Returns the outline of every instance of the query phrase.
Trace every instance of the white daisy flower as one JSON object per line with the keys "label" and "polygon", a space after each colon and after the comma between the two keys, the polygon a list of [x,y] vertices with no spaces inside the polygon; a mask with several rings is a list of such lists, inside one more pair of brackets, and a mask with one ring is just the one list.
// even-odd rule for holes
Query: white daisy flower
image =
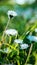
{"label": "white daisy flower", "polygon": [[37,32],[37,27],[35,30],[36,34]]}
{"label": "white daisy flower", "polygon": [[23,40],[19,39],[15,39],[14,42],[15,43],[23,43]]}
{"label": "white daisy flower", "polygon": [[9,19],[18,15],[17,14],[15,11],[9,10],[7,14],[8,14],[8,17]]}
{"label": "white daisy flower", "polygon": [[21,48],[19,49],[27,49],[29,47],[28,44],[21,44],[20,46]]}
{"label": "white daisy flower", "polygon": [[16,36],[18,33],[18,31],[14,29],[9,29],[5,31],[6,36],[7,35],[11,35]]}
{"label": "white daisy flower", "polygon": [[29,39],[31,41],[37,42],[37,37],[36,36],[32,36],[30,35],[26,38]]}

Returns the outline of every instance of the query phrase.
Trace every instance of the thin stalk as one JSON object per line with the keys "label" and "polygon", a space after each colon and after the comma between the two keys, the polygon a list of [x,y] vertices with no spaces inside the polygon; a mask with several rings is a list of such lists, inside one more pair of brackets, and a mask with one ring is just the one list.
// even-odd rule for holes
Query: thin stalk
{"label": "thin stalk", "polygon": [[10,20],[9,18],[8,21],[4,31],[3,30],[3,34],[1,40],[1,41],[5,41],[3,40],[5,32],[5,31],[7,28],[9,24]]}
{"label": "thin stalk", "polygon": [[4,38],[6,43],[7,43],[7,39],[6,41],[7,36],[6,34]]}
{"label": "thin stalk", "polygon": [[17,60],[18,65],[20,65],[19,60]]}
{"label": "thin stalk", "polygon": [[9,36],[9,45],[11,42],[11,36]]}
{"label": "thin stalk", "polygon": [[37,65],[37,54],[34,55],[36,55],[35,60],[36,58],[35,65]]}
{"label": "thin stalk", "polygon": [[[19,58],[17,61],[18,65],[20,65],[20,63]],[[18,50],[18,57],[19,55],[19,48]]]}
{"label": "thin stalk", "polygon": [[[34,25],[29,27],[20,37],[20,39],[24,39],[28,33],[29,34],[31,32],[33,32],[37,25],[37,21]],[[29,31],[29,29],[30,29],[30,30]]]}
{"label": "thin stalk", "polygon": [[26,61],[24,65],[28,65],[27,64],[28,61],[32,50],[33,44],[31,44],[31,47],[30,47],[28,55]]}

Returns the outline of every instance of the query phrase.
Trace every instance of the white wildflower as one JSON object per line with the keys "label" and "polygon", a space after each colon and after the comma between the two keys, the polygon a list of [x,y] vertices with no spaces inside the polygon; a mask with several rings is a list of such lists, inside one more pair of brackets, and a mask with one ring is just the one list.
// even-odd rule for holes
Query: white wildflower
{"label": "white wildflower", "polygon": [[15,39],[14,42],[15,43],[23,43],[23,40],[19,39]]}
{"label": "white wildflower", "polygon": [[22,44],[20,45],[21,49],[27,49],[29,47],[28,44]]}
{"label": "white wildflower", "polygon": [[8,48],[4,48],[3,52],[6,53],[10,53],[12,51]]}
{"label": "white wildflower", "polygon": [[11,35],[16,36],[18,33],[18,31],[14,29],[9,29],[5,31],[6,36],[7,35]]}
{"label": "white wildflower", "polygon": [[37,36],[32,36],[30,35],[26,38],[29,39],[31,41],[37,42]]}
{"label": "white wildflower", "polygon": [[17,14],[15,11],[9,10],[7,14],[8,14],[8,17],[9,19],[18,15]]}

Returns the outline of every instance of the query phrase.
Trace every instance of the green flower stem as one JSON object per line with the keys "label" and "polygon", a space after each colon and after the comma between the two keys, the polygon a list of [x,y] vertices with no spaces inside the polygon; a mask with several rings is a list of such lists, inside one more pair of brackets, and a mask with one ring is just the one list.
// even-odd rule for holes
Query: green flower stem
{"label": "green flower stem", "polygon": [[29,61],[30,54],[32,50],[33,44],[31,44],[31,47],[30,47],[28,55],[26,61],[24,65],[27,65],[28,59]]}
{"label": "green flower stem", "polygon": [[34,55],[36,55],[35,60],[36,58],[35,65],[37,65],[37,54]]}
{"label": "green flower stem", "polygon": [[3,34],[1,40],[2,42],[4,38],[5,31],[7,28],[9,24],[10,20],[9,18],[8,21],[4,31],[3,30]]}
{"label": "green flower stem", "polygon": [[6,40],[7,36],[6,34],[4,38],[5,40],[6,43],[7,41]]}
{"label": "green flower stem", "polygon": [[17,61],[18,65],[20,65],[20,63],[18,59]]}
{"label": "green flower stem", "polygon": [[9,36],[9,45],[11,42],[11,38],[13,37]]}
{"label": "green flower stem", "polygon": [[[27,65],[28,59],[29,61],[30,54],[32,50],[33,45],[32,43],[29,51],[28,56],[24,65]],[[35,24],[30,30],[30,32],[34,32],[33,31],[37,25],[37,23],[35,23]]]}
{"label": "green flower stem", "polygon": [[[28,33],[33,32],[37,25],[37,22],[33,26],[31,26],[20,36],[20,39],[24,39],[26,37],[27,34],[27,31]],[[29,32],[28,31],[29,31]]]}
{"label": "green flower stem", "polygon": [[[19,58],[17,61],[18,65],[20,65],[20,63]],[[19,55],[19,47],[18,49],[18,57]],[[18,45],[19,45],[19,44],[18,43]]]}
{"label": "green flower stem", "polygon": [[16,40],[17,36],[17,34],[15,37]]}

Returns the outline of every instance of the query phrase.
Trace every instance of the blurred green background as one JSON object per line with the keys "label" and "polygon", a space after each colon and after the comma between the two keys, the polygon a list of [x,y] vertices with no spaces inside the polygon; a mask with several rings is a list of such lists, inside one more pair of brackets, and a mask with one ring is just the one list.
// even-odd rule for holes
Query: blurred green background
{"label": "blurred green background", "polygon": [[[18,16],[13,19],[12,18],[9,24],[8,28],[14,28],[14,29],[17,29],[19,33],[19,35],[22,35],[24,31],[26,31],[27,28],[32,25],[33,26],[33,24],[37,21],[37,0],[35,0],[35,2],[32,3],[28,3],[28,2],[21,2],[21,0],[19,0],[20,3],[17,2],[18,0],[0,0],[0,40],[1,40],[1,37],[7,23],[8,22],[8,15],[7,15],[8,10],[13,10],[17,12]],[[31,57],[30,56],[31,60],[29,61],[31,63],[33,62],[33,65],[35,60],[35,65],[37,65],[37,43],[35,45],[32,52],[33,52],[32,54]],[[31,0],[32,2],[33,0]],[[20,4],[20,3],[22,3]],[[34,59],[34,58],[36,58]],[[24,1],[24,0],[23,0]],[[26,1],[26,0],[25,0]]]}
{"label": "blurred green background", "polygon": [[[37,0],[33,3],[32,4],[28,4],[28,3],[22,4],[22,5],[15,2],[19,0],[0,0],[0,35],[4,29],[8,20],[7,12],[8,10],[13,10],[17,12],[18,16],[16,17],[13,20],[10,21],[10,25],[8,27],[10,27],[10,28],[15,28],[18,29],[19,33],[22,34],[25,31],[25,27],[26,25],[24,25],[30,21],[31,22],[32,19],[32,22],[36,21],[37,20]],[[13,21],[11,22],[11,21]],[[11,24],[12,23],[12,24]],[[27,27],[26,27],[27,28]],[[20,30],[21,29],[21,30]],[[22,31],[22,32],[21,31]]]}

